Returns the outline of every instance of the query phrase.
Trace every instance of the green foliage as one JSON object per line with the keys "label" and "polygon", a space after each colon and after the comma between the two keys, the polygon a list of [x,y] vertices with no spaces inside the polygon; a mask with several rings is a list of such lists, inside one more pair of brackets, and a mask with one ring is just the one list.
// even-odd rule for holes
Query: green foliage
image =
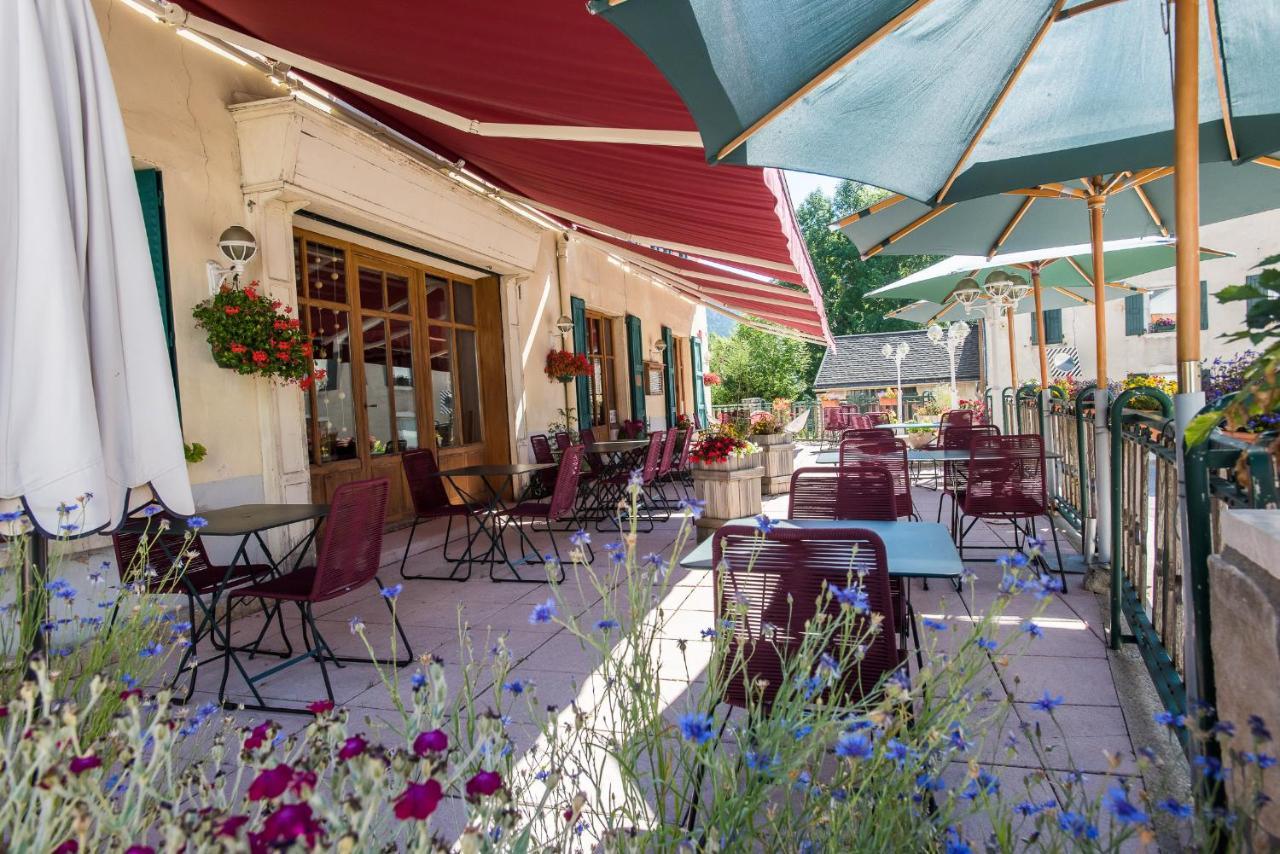
{"label": "green foliage", "polygon": [[1227,341],[1247,341],[1255,347],[1265,346],[1256,360],[1245,370],[1243,385],[1220,412],[1204,413],[1193,418],[1187,428],[1187,443],[1194,445],[1205,441],[1213,429],[1225,418],[1228,428],[1235,430],[1243,429],[1252,418],[1273,412],[1280,408],[1280,299],[1280,268],[1273,266],[1280,263],[1280,254],[1266,258],[1258,266],[1262,269],[1257,286],[1250,284],[1230,286],[1218,292],[1217,299],[1223,303],[1254,300],[1247,310],[1244,329],[1221,336]]}
{"label": "green foliage", "polygon": [[207,448],[201,442],[193,442],[191,443],[184,443],[184,455],[187,463],[194,464],[201,462],[207,457]]}
{"label": "green foliage", "polygon": [[814,374],[813,350],[804,343],[740,324],[731,337],[712,336],[710,340],[710,364],[713,371],[721,377],[721,383],[712,387],[713,402],[717,404],[736,402],[744,398],[758,397],[770,400],[780,397],[795,398],[807,390]]}
{"label": "green foliage", "polygon": [[917,328],[917,323],[885,318],[886,313],[905,304],[900,300],[868,299],[866,293],[911,274],[939,260],[938,256],[901,256],[879,255],[863,261],[857,247],[841,233],[830,229],[830,225],[842,217],[861,209],[887,195],[884,191],[846,180],[839,185],[832,200],[816,190],[797,208],[797,217],[821,285],[824,303],[832,333],[836,335],[901,330]]}

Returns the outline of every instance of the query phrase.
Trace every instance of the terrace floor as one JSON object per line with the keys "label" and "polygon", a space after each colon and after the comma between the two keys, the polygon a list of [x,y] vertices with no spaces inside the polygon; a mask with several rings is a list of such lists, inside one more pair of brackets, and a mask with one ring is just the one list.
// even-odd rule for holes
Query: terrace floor
{"label": "terrace floor", "polygon": [[[1090,774],[1137,774],[1130,723],[1122,709],[1102,630],[1102,598],[1083,589],[1081,575],[1069,575],[1070,592],[1054,595],[1037,618],[1045,636],[1034,640],[1022,634],[1018,654],[1004,667],[993,661],[991,687],[1012,700],[1014,713],[1002,732],[987,732],[981,757],[1013,803],[1027,798],[1025,778],[1042,768],[1053,781],[1071,766]],[[397,608],[415,654],[429,653],[443,660],[452,686],[459,684],[465,655],[459,641],[458,614],[471,626],[472,645],[481,655],[501,638],[511,653],[511,678],[536,686],[538,702],[563,709],[576,698],[580,705],[595,657],[562,627],[529,624],[530,609],[550,595],[546,585],[494,584],[478,570],[469,582],[405,581]],[[670,715],[683,712],[709,658],[711,645],[699,633],[713,623],[711,572],[678,570],[670,595],[644,618],[663,620],[660,635],[671,650],[661,661],[663,679],[670,685]],[[951,637],[962,635],[964,625],[983,613],[996,596],[1000,570],[992,563],[971,563],[977,577],[973,589],[957,593],[951,585],[935,583],[926,591],[915,581],[910,595],[920,618],[933,617],[959,626]],[[348,621],[357,615],[366,623],[372,643],[385,645],[390,635],[388,609],[372,587],[316,609],[320,629],[339,654],[363,653],[363,645],[349,630]],[[351,665],[331,673],[338,702],[349,708],[354,728],[368,731],[397,719],[390,695],[372,666]],[[319,667],[306,662],[266,680],[259,688],[268,700],[301,705],[325,695]],[[478,708],[502,705],[516,750],[527,750],[538,740],[539,726],[489,682],[473,686]],[[1062,733],[1046,729],[1040,749],[1019,733],[1019,724],[1046,720],[1030,704],[1046,693],[1066,699],[1056,713]],[[439,572],[442,532],[424,537],[420,528],[407,572]],[[571,579],[561,588],[566,601],[592,623],[604,609],[602,597]],[[638,537],[638,554],[669,554],[680,527],[675,518]],[[395,583],[407,530],[387,536],[382,583]],[[1002,621],[1013,634],[1037,604],[1028,596],[1016,597]],[[1007,529],[981,524],[973,531],[974,544],[1013,546]],[[202,669],[196,703],[215,699],[220,666]],[[922,519],[933,521],[938,501],[937,492],[917,486],[914,494]],[[233,670],[228,687],[228,699],[249,701],[251,696]],[[765,498],[765,513],[785,517],[787,497]],[[257,632],[259,618],[237,620],[237,640]],[[306,726],[307,716],[274,716],[290,732]],[[1061,796],[1059,788],[1047,796],[1042,782],[1034,783],[1037,800]],[[593,534],[598,556],[609,534]],[[251,670],[270,667],[271,658],[250,663]],[[239,712],[246,722],[264,717],[261,713]],[[408,669],[397,676],[407,693]],[[959,780],[966,769],[960,764],[952,769]],[[1005,747],[1009,735],[1016,739],[1016,747]],[[1072,547],[1062,538],[1065,557]]]}

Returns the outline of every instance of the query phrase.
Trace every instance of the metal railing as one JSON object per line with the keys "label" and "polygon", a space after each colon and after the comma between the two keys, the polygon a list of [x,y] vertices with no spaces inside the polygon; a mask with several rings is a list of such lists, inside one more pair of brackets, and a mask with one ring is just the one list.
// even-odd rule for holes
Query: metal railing
{"label": "metal railing", "polygon": [[[1145,387],[1124,391],[1110,409],[1112,472],[1112,533],[1111,648],[1118,649],[1123,641],[1136,644],[1166,709],[1179,715],[1187,712],[1187,631],[1185,605],[1189,594],[1195,621],[1195,661],[1202,699],[1213,701],[1212,661],[1208,620],[1208,556],[1219,548],[1218,521],[1222,508],[1274,506],[1277,497],[1275,463],[1266,448],[1249,445],[1214,431],[1207,443],[1187,451],[1186,508],[1190,543],[1182,543],[1177,456],[1172,401],[1158,389]],[[1155,409],[1130,409],[1135,400]],[[1121,616],[1132,633],[1121,634]]]}

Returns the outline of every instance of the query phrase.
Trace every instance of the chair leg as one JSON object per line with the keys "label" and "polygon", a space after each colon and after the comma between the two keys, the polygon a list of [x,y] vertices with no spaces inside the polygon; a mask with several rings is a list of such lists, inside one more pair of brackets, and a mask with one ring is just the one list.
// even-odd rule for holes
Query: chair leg
{"label": "chair leg", "polygon": [[1063,593],[1067,593],[1067,582],[1065,572],[1065,568],[1061,554],[1057,529],[1051,517],[1046,515],[1052,535],[1055,553],[1057,560],[1060,579]]}
{"label": "chair leg", "polygon": [[319,663],[326,691],[327,699],[332,703],[336,702],[327,668],[326,657],[331,658],[336,665],[341,666],[339,661],[321,635],[316,624],[310,603],[300,603],[300,608],[303,613],[303,622],[310,625],[314,641],[313,657]]}
{"label": "chair leg", "polygon": [[[471,554],[473,542],[470,533],[470,522],[467,516],[466,529],[468,546],[462,555],[455,559],[449,557],[448,550],[452,527],[453,515],[447,517],[446,537],[442,549],[442,557],[454,567],[448,575],[406,574],[405,568],[413,538],[421,517],[415,516],[399,569],[400,577],[405,580],[438,580],[464,582],[470,579],[472,568]],[[462,565],[465,561],[467,571],[461,575]]]}

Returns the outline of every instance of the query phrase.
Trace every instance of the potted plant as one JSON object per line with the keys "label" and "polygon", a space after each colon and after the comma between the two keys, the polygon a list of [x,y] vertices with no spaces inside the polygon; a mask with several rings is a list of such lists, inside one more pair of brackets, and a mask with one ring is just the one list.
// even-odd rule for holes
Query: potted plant
{"label": "potted plant", "polygon": [[694,469],[715,469],[723,471],[750,469],[760,465],[761,450],[759,446],[742,438],[731,425],[718,425],[717,427],[706,431],[692,449],[690,459]]}
{"label": "potted plant", "polygon": [[556,348],[548,353],[544,370],[549,378],[562,383],[568,383],[580,376],[588,376],[591,372],[590,362],[584,354],[576,354],[570,351]]}
{"label": "potted plant", "polygon": [[296,384],[304,389],[325,376],[325,371],[313,369],[312,347],[299,320],[292,316],[293,308],[258,293],[258,282],[254,281],[243,289],[224,284],[214,296],[197,304],[192,312],[198,328],[205,329],[215,364],[241,374],[262,376],[279,382]]}
{"label": "potted plant", "polygon": [[720,385],[722,381],[721,377],[716,373],[708,371],[703,374],[703,381],[706,386],[711,386],[711,387]]}
{"label": "potted plant", "polygon": [[888,408],[896,407],[898,398],[896,389],[885,389],[878,394],[878,402],[881,407]]}

